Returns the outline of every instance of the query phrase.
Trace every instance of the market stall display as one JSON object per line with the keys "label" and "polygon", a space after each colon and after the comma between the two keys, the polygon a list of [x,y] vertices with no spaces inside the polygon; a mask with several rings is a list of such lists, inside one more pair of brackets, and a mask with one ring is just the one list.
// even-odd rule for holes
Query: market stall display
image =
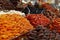
{"label": "market stall display", "polygon": [[49,3],[53,3],[54,2],[47,3],[50,1],[46,2],[42,1],[44,0],[0,0],[0,40],[60,40],[60,15],[59,10],[58,10],[53,6]]}
{"label": "market stall display", "polygon": [[22,16],[23,15],[18,14],[18,12],[16,13],[17,12],[13,13],[15,12],[11,13],[11,12],[6,13],[8,12],[2,14],[1,12],[0,17],[0,40],[9,40],[15,38],[13,37],[17,37],[26,33],[34,29],[33,28],[33,27],[27,19]]}
{"label": "market stall display", "polygon": [[42,26],[37,26],[37,28],[24,35],[23,35],[17,39],[17,38],[14,40],[60,40],[59,35],[60,37],[60,34],[55,31],[56,30],[51,31],[47,28]]}

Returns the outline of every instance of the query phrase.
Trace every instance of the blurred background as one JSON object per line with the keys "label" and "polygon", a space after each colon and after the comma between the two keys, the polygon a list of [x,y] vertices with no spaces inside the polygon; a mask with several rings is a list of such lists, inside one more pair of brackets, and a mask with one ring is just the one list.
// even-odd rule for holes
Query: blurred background
{"label": "blurred background", "polygon": [[0,0],[0,10],[5,10],[3,9],[7,10],[5,9],[11,10],[11,9],[15,10],[13,9],[19,10],[17,9],[21,10],[21,7],[25,8],[27,5],[26,4],[32,5],[30,4],[31,2],[33,6],[35,3],[35,2],[40,3],[40,4],[46,2],[44,3],[49,3],[50,4],[54,7],[60,11],[60,0]]}

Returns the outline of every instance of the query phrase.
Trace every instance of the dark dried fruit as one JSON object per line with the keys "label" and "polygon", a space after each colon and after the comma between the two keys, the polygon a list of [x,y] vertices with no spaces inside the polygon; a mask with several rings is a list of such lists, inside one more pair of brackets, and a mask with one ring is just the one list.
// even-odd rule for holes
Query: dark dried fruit
{"label": "dark dried fruit", "polygon": [[8,0],[0,0],[0,10],[10,10],[14,9],[14,5]]}
{"label": "dark dried fruit", "polygon": [[[59,32],[58,34],[55,30],[51,31],[48,29],[44,27],[40,26],[38,27],[34,30],[28,33],[27,33],[25,37],[23,37],[22,36],[23,40],[60,40],[59,38],[60,38]],[[36,30],[39,29],[39,31]]]}

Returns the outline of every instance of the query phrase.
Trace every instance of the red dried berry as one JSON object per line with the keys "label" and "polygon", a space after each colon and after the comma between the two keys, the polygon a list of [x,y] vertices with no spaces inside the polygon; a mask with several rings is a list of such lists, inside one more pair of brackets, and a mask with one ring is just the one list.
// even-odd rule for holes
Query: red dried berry
{"label": "red dried berry", "polygon": [[28,14],[26,17],[30,22],[33,26],[43,25],[44,26],[48,25],[50,22],[50,21],[47,17],[42,14]]}
{"label": "red dried berry", "polygon": [[51,30],[55,30],[60,33],[60,18],[57,18],[53,20],[53,22],[50,27]]}

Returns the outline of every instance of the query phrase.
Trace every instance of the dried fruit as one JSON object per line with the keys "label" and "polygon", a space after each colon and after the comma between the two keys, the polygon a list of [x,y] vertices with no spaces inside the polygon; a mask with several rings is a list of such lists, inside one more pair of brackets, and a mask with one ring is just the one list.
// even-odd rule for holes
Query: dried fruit
{"label": "dried fruit", "polygon": [[[24,39],[22,40],[60,40],[59,38],[60,34],[55,31],[56,30],[51,31],[45,27],[41,26],[38,26],[35,30],[31,31],[25,35],[25,36],[24,38],[24,34],[22,38]],[[58,35],[59,35],[59,36],[58,37]]]}
{"label": "dried fruit", "polygon": [[47,9],[49,12],[49,10],[56,14],[57,16],[59,13],[59,11],[53,7],[48,3],[44,3],[43,5],[42,3],[42,7]]}
{"label": "dried fruit", "polygon": [[28,14],[26,17],[30,22],[33,26],[43,25],[44,26],[48,25],[50,22],[50,21],[47,17],[42,14]]}
{"label": "dried fruit", "polygon": [[18,14],[1,14],[0,17],[0,40],[8,40],[17,36],[19,36],[23,34],[28,32],[33,29],[33,27],[29,22],[27,19],[22,16]]}
{"label": "dried fruit", "polygon": [[56,29],[55,30],[60,33],[60,18],[55,18],[57,19],[54,19],[52,24],[50,26],[51,31],[52,30]]}

